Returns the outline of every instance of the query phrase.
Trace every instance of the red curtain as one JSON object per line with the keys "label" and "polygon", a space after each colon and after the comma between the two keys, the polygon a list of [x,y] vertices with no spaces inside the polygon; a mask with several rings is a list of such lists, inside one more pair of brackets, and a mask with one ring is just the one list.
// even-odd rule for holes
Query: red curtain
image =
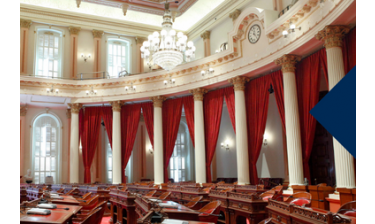
{"label": "red curtain", "polygon": [[206,161],[206,178],[208,183],[212,182],[211,171],[211,164],[215,151],[220,127],[222,112],[224,93],[224,89],[219,89],[219,90],[208,92],[204,97],[203,103],[204,113],[204,119],[205,139]]}
{"label": "red curtain", "polygon": [[194,147],[195,147],[194,128],[194,101],[193,96],[189,96],[187,97],[183,97],[182,100],[184,107],[185,115],[187,124],[189,131],[190,136]]}
{"label": "red curtain", "polygon": [[103,119],[107,134],[109,142],[112,149],[112,134],[113,128],[112,130],[113,114],[112,107],[102,107],[101,114],[101,118]]}
{"label": "red curtain", "polygon": [[297,90],[299,110],[301,133],[302,152],[303,156],[304,177],[306,177],[310,182],[310,177],[309,160],[311,153],[315,135],[316,121],[314,117],[310,114],[310,110],[319,102],[320,76],[320,63],[321,51],[318,52],[308,57],[301,61],[301,63],[297,64],[296,74]]}
{"label": "red curtain", "polygon": [[140,118],[141,104],[130,104],[122,106],[121,111],[121,153],[122,159],[121,157],[122,171],[122,183],[126,182],[125,173],[125,169],[127,165],[132,152],[136,136]]}
{"label": "red curtain", "polygon": [[319,59],[319,62],[322,69],[323,75],[324,75],[328,90],[329,88],[328,76],[327,63],[327,57],[326,50],[327,49],[323,48],[317,52],[319,52],[320,61]]}
{"label": "red curtain", "polygon": [[345,74],[347,74],[356,64],[356,27],[354,27],[345,37],[343,40],[343,44],[342,48],[344,60],[344,66]]}
{"label": "red curtain", "polygon": [[228,88],[224,88],[224,95],[228,111],[233,128],[235,133],[236,133],[235,122],[235,100],[234,87],[226,87]]}
{"label": "red curtain", "polygon": [[152,102],[149,102],[145,103],[141,103],[141,107],[142,109],[146,127],[147,131],[152,147],[154,146],[154,119],[153,108],[153,104]]}
{"label": "red curtain", "polygon": [[273,87],[276,101],[278,110],[280,117],[284,133],[285,133],[285,116],[284,97],[283,78],[283,76],[281,70],[279,70],[270,74],[271,78],[271,83]]}
{"label": "red curtain", "polygon": [[82,152],[83,161],[84,167],[84,183],[91,183],[91,178],[90,169],[95,153],[99,136],[100,125],[101,117],[101,107],[86,107],[83,117],[83,129],[81,134]]}
{"label": "red curtain", "polygon": [[256,79],[249,82],[246,86],[245,95],[246,103],[247,119],[248,141],[249,162],[250,180],[251,184],[258,184],[258,178],[256,165],[261,149],[263,142],[263,135],[264,135],[267,118],[268,109],[269,95],[268,88],[269,90],[272,76],[268,75]]}
{"label": "red curtain", "polygon": [[163,132],[164,164],[164,182],[167,183],[168,181],[168,167],[171,155],[172,155],[175,145],[179,128],[181,118],[182,108],[182,98],[175,99],[167,100],[163,103],[162,111],[163,127]]}

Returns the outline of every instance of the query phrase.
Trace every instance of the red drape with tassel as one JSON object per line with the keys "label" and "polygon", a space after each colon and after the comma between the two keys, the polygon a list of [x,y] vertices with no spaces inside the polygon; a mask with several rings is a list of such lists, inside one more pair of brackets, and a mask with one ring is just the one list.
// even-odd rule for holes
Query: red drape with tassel
{"label": "red drape with tassel", "polygon": [[256,165],[261,149],[263,141],[263,137],[265,129],[267,118],[268,109],[269,95],[268,88],[269,90],[272,76],[268,75],[256,79],[249,82],[246,86],[245,95],[246,103],[247,119],[248,141],[249,163],[250,176],[250,180],[251,184],[258,184],[258,178]]}
{"label": "red drape with tassel", "polygon": [[168,181],[168,167],[171,155],[172,155],[175,145],[179,128],[181,118],[182,108],[182,98],[168,100],[163,103],[162,111],[163,127],[163,137],[164,159],[164,182],[167,183]]}
{"label": "red drape with tassel", "polygon": [[356,27],[354,27],[345,37],[343,40],[343,44],[342,48],[344,61],[344,66],[345,74],[347,74],[356,64]]}
{"label": "red drape with tassel", "polygon": [[121,153],[122,159],[121,157],[122,171],[122,181],[124,184],[126,180],[125,175],[125,169],[127,165],[132,152],[136,136],[140,118],[141,104],[131,104],[122,106],[121,111]]}
{"label": "red drape with tassel", "polygon": [[278,110],[280,117],[284,133],[285,133],[285,116],[284,97],[283,78],[283,76],[281,70],[277,71],[276,71],[270,74],[271,78],[271,83],[273,87],[276,101]]}
{"label": "red drape with tassel", "polygon": [[147,131],[152,147],[154,146],[154,117],[153,108],[153,104],[152,102],[148,102],[146,103],[141,103],[141,106],[144,118]]}
{"label": "red drape with tassel", "polygon": [[113,118],[113,114],[112,107],[102,107],[101,114],[101,118],[103,119],[107,134],[109,142],[111,146],[111,150],[112,148],[112,135],[113,127],[112,129]]}
{"label": "red drape with tassel", "polygon": [[310,114],[310,110],[319,102],[320,76],[320,63],[321,51],[317,52],[301,61],[301,63],[297,64],[296,74],[297,90],[299,110],[301,133],[301,139],[303,159],[304,176],[310,181],[310,177],[309,160],[311,153],[315,135],[316,119]]}
{"label": "red drape with tassel", "polygon": [[82,153],[84,168],[84,183],[91,183],[91,178],[90,169],[95,153],[99,136],[100,123],[101,119],[101,107],[86,107],[83,117],[83,129],[81,143],[82,141]]}
{"label": "red drape with tassel", "polygon": [[194,128],[194,101],[193,96],[189,96],[187,97],[183,97],[182,100],[184,107],[185,115],[187,124],[189,131],[190,137],[192,141],[194,147],[195,147]]}
{"label": "red drape with tassel", "polygon": [[204,113],[204,117],[205,139],[206,161],[206,177],[208,183],[212,182],[211,171],[211,164],[215,151],[220,127],[222,112],[224,93],[224,89],[219,89],[219,90],[208,92],[204,97],[203,103]]}
{"label": "red drape with tassel", "polygon": [[236,133],[235,118],[235,98],[234,87],[226,87],[228,88],[224,88],[224,96],[226,103],[228,111],[233,128],[235,133]]}

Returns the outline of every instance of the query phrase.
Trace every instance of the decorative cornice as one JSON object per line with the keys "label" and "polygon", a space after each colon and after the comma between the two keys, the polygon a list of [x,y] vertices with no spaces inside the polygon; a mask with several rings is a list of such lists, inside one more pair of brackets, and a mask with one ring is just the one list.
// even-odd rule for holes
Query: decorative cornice
{"label": "decorative cornice", "polygon": [[163,101],[167,100],[166,99],[166,97],[164,96],[157,96],[149,98],[152,100],[154,107],[162,107]]}
{"label": "decorative cornice", "polygon": [[290,54],[286,54],[279,58],[274,61],[276,63],[274,64],[281,65],[282,67],[282,71],[283,73],[288,72],[295,72],[295,64],[299,61],[301,60],[301,56],[294,55]]}
{"label": "decorative cornice", "polygon": [[92,30],[93,37],[96,38],[101,38],[104,32],[105,31],[99,30]]}
{"label": "decorative cornice", "polygon": [[137,37],[139,36],[135,37],[136,44],[144,44],[142,43],[148,39],[144,37]]}
{"label": "decorative cornice", "polygon": [[349,31],[350,30],[349,26],[341,25],[327,25],[324,29],[320,31],[315,35],[316,39],[321,40],[325,42],[324,47],[325,45],[326,49],[334,47],[342,47],[342,40]]}
{"label": "decorative cornice", "polygon": [[67,119],[71,119],[71,110],[69,107],[66,111],[66,113]]}
{"label": "decorative cornice", "polygon": [[206,92],[207,94],[207,90],[203,88],[195,88],[197,89],[189,90],[190,91],[188,92],[193,94],[194,101],[203,101],[204,96],[203,96]]}
{"label": "decorative cornice", "polygon": [[73,34],[78,35],[81,29],[81,27],[77,27],[69,26],[69,30],[70,34]]}
{"label": "decorative cornice", "polygon": [[250,79],[250,78],[242,76],[238,76],[230,79],[228,79],[228,82],[233,84],[234,86],[234,91],[244,91],[245,89],[245,83],[251,80]]}
{"label": "decorative cornice", "polygon": [[20,27],[23,28],[30,28],[31,24],[32,24],[32,20],[20,19]]}
{"label": "decorative cornice", "polygon": [[123,102],[119,100],[120,101],[114,101],[110,102],[110,103],[112,107],[112,111],[116,111],[119,112],[121,111],[121,107],[123,104]]}
{"label": "decorative cornice", "polygon": [[27,110],[27,106],[20,106],[20,116],[26,116]]}
{"label": "decorative cornice", "polygon": [[237,9],[235,11],[229,14],[229,18],[233,19],[231,20],[234,21],[235,21],[241,13],[241,10]]}
{"label": "decorative cornice", "polygon": [[201,34],[201,39],[202,37],[205,41],[205,39],[210,39],[210,31],[208,31],[206,30],[205,32]]}
{"label": "decorative cornice", "polygon": [[82,108],[82,104],[78,103],[75,103],[71,104],[73,103],[68,103],[69,108],[70,106],[71,112],[71,113],[75,113],[78,114],[80,109]]}

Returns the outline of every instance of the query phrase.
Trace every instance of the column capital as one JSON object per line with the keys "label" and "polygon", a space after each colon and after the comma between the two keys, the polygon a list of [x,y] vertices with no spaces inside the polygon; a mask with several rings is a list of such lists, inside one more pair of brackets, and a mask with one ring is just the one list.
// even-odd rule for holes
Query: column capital
{"label": "column capital", "polygon": [[149,98],[152,100],[154,107],[162,107],[163,101],[167,100],[166,99],[166,97],[164,96],[157,96]]}
{"label": "column capital", "polygon": [[68,103],[69,108],[70,106],[71,112],[71,113],[75,113],[78,114],[80,109],[82,108],[82,104],[78,103],[72,103],[74,104]]}
{"label": "column capital", "polygon": [[79,27],[69,26],[69,31],[71,35],[73,34],[78,35],[81,29],[81,27]]}
{"label": "column capital", "polygon": [[27,110],[27,106],[26,105],[24,106],[20,106],[20,116],[26,116]]}
{"label": "column capital", "polygon": [[197,89],[189,90],[189,93],[192,93],[194,98],[194,101],[203,101],[204,96],[203,95],[208,92],[206,89],[200,88],[195,88]]}
{"label": "column capital", "polygon": [[275,60],[274,63],[282,66],[282,72],[295,72],[295,64],[299,61],[301,60],[301,56],[294,55],[290,54],[286,54],[281,57]]}
{"label": "column capital", "polygon": [[123,102],[119,100],[120,101],[111,101],[110,103],[112,107],[112,110],[115,111],[119,112],[121,111],[121,107],[123,104]]}
{"label": "column capital", "polygon": [[104,32],[105,31],[99,30],[94,30],[96,29],[92,30],[93,37],[96,38],[101,38]]}
{"label": "column capital", "polygon": [[236,10],[229,14],[229,18],[233,19],[231,20],[234,21],[235,21],[241,13],[241,10],[237,9]]}
{"label": "column capital", "polygon": [[326,25],[324,29],[320,31],[315,35],[316,39],[324,41],[324,45],[326,49],[334,47],[342,47],[342,40],[349,31],[350,30],[349,26],[341,25]]}
{"label": "column capital", "polygon": [[31,24],[32,24],[32,20],[20,19],[20,27],[23,28],[30,28]]}
{"label": "column capital", "polygon": [[142,43],[148,39],[144,37],[137,37],[139,36],[135,37],[136,44],[144,44]]}
{"label": "column capital", "polygon": [[71,110],[69,107],[66,111],[66,113],[67,119],[71,119]]}
{"label": "column capital", "polygon": [[205,41],[205,39],[210,39],[210,31],[206,30],[205,32],[201,34],[201,39],[202,37]]}
{"label": "column capital", "polygon": [[250,79],[250,78],[242,76],[236,76],[238,77],[233,77],[235,78],[228,79],[228,82],[234,85],[234,91],[244,91],[245,89],[245,83],[251,80]]}

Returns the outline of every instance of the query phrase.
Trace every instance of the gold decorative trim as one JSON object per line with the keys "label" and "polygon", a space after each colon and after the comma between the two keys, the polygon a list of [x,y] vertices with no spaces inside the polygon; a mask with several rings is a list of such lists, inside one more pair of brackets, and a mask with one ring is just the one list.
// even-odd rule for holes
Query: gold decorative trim
{"label": "gold decorative trim", "polygon": [[250,79],[250,78],[242,76],[236,76],[238,77],[233,77],[235,78],[228,79],[228,82],[234,85],[234,91],[244,91],[245,89],[245,83],[251,80]]}
{"label": "gold decorative trim", "polygon": [[320,31],[315,35],[316,39],[321,40],[325,42],[324,47],[325,45],[326,49],[334,47],[342,47],[343,40],[342,42],[342,40],[349,31],[350,30],[349,26],[343,25],[326,25],[324,29]]}
{"label": "gold decorative trim", "polygon": [[81,27],[77,27],[69,26],[69,29],[68,27],[70,34],[74,34],[78,35],[81,29]]}
{"label": "gold decorative trim", "polygon": [[116,111],[119,112],[121,111],[121,107],[123,104],[123,102],[121,101],[114,101],[110,102],[110,103],[112,107],[112,111]]}
{"label": "gold decorative trim", "polygon": [[135,38],[136,44],[143,44],[143,42],[147,40],[147,39],[143,37],[138,37],[138,36]]}
{"label": "gold decorative trim", "polygon": [[201,34],[201,39],[202,37],[205,41],[205,39],[210,39],[210,31],[208,31],[206,30],[205,32]]}
{"label": "gold decorative trim", "polygon": [[152,97],[150,98],[153,103],[154,107],[162,107],[163,101],[167,100],[166,99],[166,97],[164,96],[154,96],[156,97]]}
{"label": "gold decorative trim", "polygon": [[275,64],[283,66],[282,67],[282,71],[283,73],[288,72],[295,72],[295,64],[299,61],[301,60],[301,56],[294,55],[290,54],[286,54],[281,57],[275,60]]}
{"label": "gold decorative trim", "polygon": [[27,110],[28,109],[27,106],[20,106],[20,116],[26,116]]}
{"label": "gold decorative trim", "polygon": [[229,18],[233,19],[231,20],[234,21],[235,21],[241,13],[241,10],[237,9],[235,11],[229,14]]}
{"label": "gold decorative trim", "polygon": [[71,113],[75,113],[78,114],[80,109],[82,108],[82,104],[78,103],[73,104],[69,103],[68,104],[69,108],[70,106],[71,112]]}
{"label": "gold decorative trim", "polygon": [[99,30],[94,30],[96,29],[92,30],[93,37],[96,38],[101,38],[104,32],[105,31]]}
{"label": "gold decorative trim", "polygon": [[189,90],[190,91],[188,92],[193,94],[194,101],[203,101],[204,96],[203,95],[208,92],[206,89],[202,88],[195,88],[197,89]]}
{"label": "gold decorative trim", "polygon": [[30,28],[31,24],[32,24],[32,20],[20,19],[20,27],[23,28]]}
{"label": "gold decorative trim", "polygon": [[67,119],[71,119],[71,110],[69,107],[66,111],[66,113]]}

